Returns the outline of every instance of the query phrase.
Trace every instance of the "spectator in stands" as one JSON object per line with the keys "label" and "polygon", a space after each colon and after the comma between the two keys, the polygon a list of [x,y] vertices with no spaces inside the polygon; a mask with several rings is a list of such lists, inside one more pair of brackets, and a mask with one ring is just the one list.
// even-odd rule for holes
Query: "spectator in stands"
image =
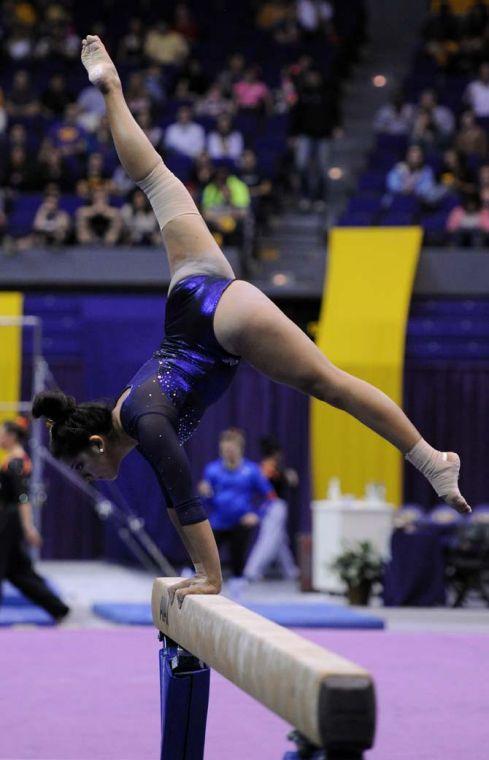
{"label": "spectator in stands", "polygon": [[428,111],[419,111],[415,118],[410,135],[410,141],[420,147],[425,151],[441,148],[445,142],[444,136],[439,129],[435,120],[432,112]]}
{"label": "spectator in stands", "polygon": [[195,58],[190,58],[183,67],[176,85],[174,94],[176,98],[181,100],[186,99],[193,99],[203,96],[207,90],[209,85],[209,81],[203,70],[202,66],[199,60]]}
{"label": "spectator in stands", "polygon": [[129,22],[128,30],[119,42],[117,59],[122,63],[140,64],[143,57],[143,49],[144,29],[143,24],[140,18],[132,18]]}
{"label": "spectator in stands", "polygon": [[148,92],[146,89],[143,72],[139,71],[135,71],[130,74],[126,89],[127,96],[126,97],[127,103],[131,111],[136,117],[143,111],[148,111],[151,107],[151,100]]}
{"label": "spectator in stands", "polygon": [[78,113],[77,122],[81,125],[89,132],[95,132],[105,114],[105,105],[103,97],[98,88],[90,85],[83,89],[77,99]]}
{"label": "spectator in stands", "polygon": [[257,67],[252,66],[245,70],[242,79],[234,84],[233,91],[235,103],[238,109],[244,111],[252,111],[262,113],[266,112],[270,114],[272,107],[272,103],[269,89],[265,83],[259,77]]}
{"label": "spectator in stands", "polygon": [[489,164],[485,163],[479,168],[478,177],[478,184],[481,194],[484,190],[489,188]]}
{"label": "spectator in stands", "polygon": [[104,156],[100,153],[91,153],[88,158],[87,165],[86,176],[77,183],[76,190],[77,194],[81,197],[88,198],[92,196],[95,191],[101,189],[107,195],[114,191],[113,184],[108,171],[105,167],[104,162]]}
{"label": "spectator in stands", "polygon": [[217,240],[223,244],[234,244],[242,241],[244,233],[244,223],[249,213],[250,205],[250,195],[247,186],[237,176],[230,174],[226,166],[217,168],[214,179],[205,187],[202,197],[202,208],[203,214],[211,230],[215,235]]}
{"label": "spectator in stands", "polygon": [[236,163],[241,158],[244,148],[244,142],[242,134],[237,130],[233,129],[232,119],[227,115],[222,115],[217,119],[216,129],[209,134],[207,144],[207,150],[212,160],[217,160],[228,159]]}
{"label": "spectator in stands", "polygon": [[377,113],[374,122],[374,130],[379,133],[393,135],[407,135],[410,133],[414,117],[412,105],[405,102],[400,91],[393,96],[391,101],[380,108]]}
{"label": "spectator in stands", "polygon": [[390,171],[387,177],[387,187],[390,192],[397,194],[414,195],[427,204],[432,204],[437,202],[442,196],[445,191],[441,191],[440,187],[436,183],[433,170],[430,166],[425,163],[423,151],[417,146],[413,145],[408,148],[405,160],[396,164]]}
{"label": "spectator in stands", "polygon": [[129,202],[124,205],[121,210],[121,214],[124,225],[124,236],[128,243],[132,245],[159,245],[161,242],[161,235],[157,220],[151,207],[145,195],[141,190],[137,189],[132,193]]}
{"label": "spectator in stands", "polygon": [[12,85],[8,92],[6,105],[8,114],[10,118],[23,118],[36,116],[40,110],[40,106],[39,101],[33,90],[28,72],[24,70],[18,70],[14,75]]}
{"label": "spectator in stands", "polygon": [[457,151],[466,156],[476,156],[480,158],[486,156],[488,147],[487,136],[481,126],[477,124],[474,113],[468,109],[462,115],[460,121],[460,128],[456,136],[454,145]]}
{"label": "spectator in stands", "polygon": [[291,3],[286,0],[265,0],[259,4],[259,8],[256,17],[256,24],[258,28],[268,31],[273,31],[283,26],[287,21],[289,17]]}
{"label": "spectator in stands", "polygon": [[336,93],[327,86],[321,73],[316,70],[305,71],[298,90],[298,100],[292,115],[292,129],[295,136],[295,166],[299,176],[301,187],[301,207],[306,211],[314,201],[319,209],[323,207],[325,198],[327,170],[329,166],[332,140],[339,127],[339,113]]}
{"label": "spectator in stands", "polygon": [[226,96],[232,96],[234,84],[242,80],[245,70],[246,62],[244,56],[240,53],[235,53],[229,57],[226,67],[220,72],[217,80]]}
{"label": "spectator in stands", "polygon": [[174,12],[173,29],[191,43],[197,40],[199,36],[199,27],[192,12],[187,3],[183,2],[178,2],[175,7]]}
{"label": "spectator in stands", "polygon": [[58,246],[66,243],[70,230],[71,222],[68,213],[59,207],[59,195],[54,193],[48,193],[36,213],[33,224],[33,229],[35,244],[43,246]]}
{"label": "spectator in stands", "polygon": [[485,62],[481,64],[479,71],[479,77],[468,85],[465,95],[465,99],[477,118],[489,118],[489,62]]}
{"label": "spectator in stands", "polygon": [[146,70],[144,74],[144,86],[153,107],[158,108],[164,104],[166,100],[166,94],[164,76],[161,66],[152,63]]}
{"label": "spectator in stands", "polygon": [[76,104],[72,103],[67,106],[64,115],[63,120],[54,125],[49,133],[49,137],[52,144],[55,148],[59,149],[63,157],[68,158],[79,157],[85,153],[87,148],[87,132],[78,122],[78,108]]}
{"label": "spectator in stands", "polygon": [[107,169],[113,170],[114,167],[119,164],[113,141],[106,116],[103,116],[95,133],[89,137],[90,147],[90,152],[100,153],[103,157],[104,161],[104,165]]}
{"label": "spectator in stands", "polygon": [[485,29],[489,21],[489,12],[484,0],[476,0],[463,19],[462,23],[464,31],[467,35],[475,37],[481,34],[481,31]]}
{"label": "spectator in stands", "polygon": [[62,117],[68,104],[73,102],[74,98],[72,93],[68,91],[65,77],[61,74],[57,73],[52,76],[47,87],[42,94],[41,99],[41,104],[43,115],[50,119]]}
{"label": "spectator in stands", "polygon": [[434,90],[430,89],[426,89],[421,93],[418,104],[415,110],[414,118],[423,113],[429,115],[441,135],[447,138],[453,133],[455,124],[454,116],[450,110],[446,106],[439,105],[437,96]]}
{"label": "spectator in stands", "polygon": [[150,109],[144,109],[139,112],[137,120],[140,126],[154,147],[158,150],[163,138],[163,130],[161,127],[154,125]]}
{"label": "spectator in stands", "polygon": [[439,10],[431,13],[424,28],[424,36],[427,41],[425,49],[428,54],[433,57],[438,64],[442,67],[446,66],[451,55],[457,50],[457,46],[456,42],[459,36],[459,28],[457,19],[452,10],[448,0],[441,0]]}
{"label": "spectator in stands", "polygon": [[33,50],[33,41],[31,33],[27,28],[20,26],[16,26],[12,30],[5,42],[5,51],[8,57],[14,61],[24,61],[32,56]]}
{"label": "spectator in stands", "polygon": [[189,54],[189,46],[182,34],[169,28],[166,22],[160,20],[154,27],[150,28],[146,35],[144,43],[144,53],[149,60],[158,64],[169,66],[178,66],[183,64]]}
{"label": "spectator in stands", "polygon": [[446,188],[447,192],[463,195],[468,195],[475,194],[477,189],[476,179],[473,172],[468,165],[465,157],[453,149],[447,149],[443,156],[443,161],[439,175],[439,179],[442,187]]}
{"label": "spectator in stands", "polygon": [[6,186],[11,190],[23,192],[28,192],[33,189],[35,182],[35,177],[33,168],[33,164],[24,148],[20,146],[14,146],[11,150],[8,156],[5,174],[2,184]]}
{"label": "spectator in stands", "polygon": [[17,146],[24,148],[27,152],[28,141],[27,140],[27,131],[23,123],[15,123],[10,127],[8,134],[8,140],[9,150]]}
{"label": "spectator in stands", "polygon": [[222,86],[216,81],[210,88],[204,97],[197,102],[196,109],[197,116],[210,117],[216,119],[223,115],[232,115],[234,111],[234,104],[232,100],[225,96]]}
{"label": "spectator in stands", "polygon": [[74,188],[74,178],[71,170],[64,160],[60,150],[53,147],[48,141],[44,141],[42,144],[38,154],[34,169],[34,189],[38,191],[43,191],[48,184],[53,183],[63,192],[71,192]]}
{"label": "spectator in stands", "polygon": [[252,208],[257,222],[260,227],[266,227],[273,209],[273,205],[272,184],[269,178],[265,177],[259,168],[256,154],[250,149],[244,151],[239,165],[240,171],[240,179],[245,183],[248,188],[251,200]]}
{"label": "spectator in stands", "polygon": [[4,133],[7,127],[8,121],[8,117],[3,89],[0,86],[0,136]]}
{"label": "spectator in stands", "polygon": [[446,228],[450,236],[450,240],[453,245],[468,247],[481,247],[486,243],[489,232],[489,209],[486,207],[481,208],[480,202],[476,195],[468,195],[463,198],[461,205],[453,209],[448,218]]}
{"label": "spectator in stands", "polygon": [[102,244],[108,246],[116,245],[119,240],[122,229],[122,217],[119,209],[111,206],[107,195],[103,189],[98,189],[93,192],[91,202],[87,205],[80,208],[76,214],[76,229],[77,239],[80,244]]}
{"label": "spectator in stands", "polygon": [[297,8],[297,19],[302,30],[309,36],[315,36],[319,33],[329,33],[333,30],[331,24],[334,14],[333,5],[325,0],[297,0],[296,6]]}
{"label": "spectator in stands", "polygon": [[195,160],[191,177],[191,184],[196,202],[200,205],[203,192],[205,188],[214,179],[215,168],[208,154],[205,150]]}
{"label": "spectator in stands", "polygon": [[192,111],[189,107],[185,106],[179,109],[176,122],[168,127],[165,137],[165,146],[167,150],[174,151],[190,158],[194,158],[204,150],[205,146],[205,133],[203,127],[192,120]]}

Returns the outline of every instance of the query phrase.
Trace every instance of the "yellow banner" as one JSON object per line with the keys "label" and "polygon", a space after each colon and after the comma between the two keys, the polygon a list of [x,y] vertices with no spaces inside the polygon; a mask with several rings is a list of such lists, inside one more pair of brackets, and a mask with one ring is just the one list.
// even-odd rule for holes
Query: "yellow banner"
{"label": "yellow banner", "polygon": [[[22,326],[18,325],[7,325],[0,324],[0,403],[18,403],[20,399],[21,383]],[[6,319],[23,317],[23,295],[18,293],[0,293],[0,317]],[[12,419],[17,415],[17,411],[5,412],[0,411],[0,422],[6,419]]]}
{"label": "yellow banner", "polygon": [[[421,228],[335,228],[330,235],[328,266],[317,340],[319,347],[335,365],[381,389],[397,403],[402,405],[404,355],[406,326],[413,283],[421,247],[422,233]],[[311,406],[311,422],[314,498],[324,498],[330,477],[340,477],[343,492],[362,497],[367,482],[385,483],[388,502],[399,504],[402,497],[402,457],[395,448],[350,416],[313,399]]]}

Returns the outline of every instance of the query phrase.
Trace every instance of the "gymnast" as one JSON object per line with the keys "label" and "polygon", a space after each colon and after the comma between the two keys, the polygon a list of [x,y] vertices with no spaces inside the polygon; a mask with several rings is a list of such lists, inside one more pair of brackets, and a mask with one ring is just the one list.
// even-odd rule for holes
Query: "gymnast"
{"label": "gymnast", "polygon": [[160,226],[169,261],[171,277],[165,320],[165,336],[159,348],[122,390],[114,406],[93,402],[77,403],[61,392],[42,392],[34,398],[32,415],[48,419],[53,454],[66,462],[87,481],[116,478],[122,460],[135,447],[151,465],[166,499],[169,515],[195,566],[195,576],[173,585],[172,594],[180,605],[187,594],[215,594],[221,591],[222,580],[218,551],[201,501],[192,488],[189,464],[181,445],[192,435],[207,407],[218,399],[231,383],[241,357],[276,382],[283,383],[350,414],[394,445],[428,479],[437,494],[460,513],[471,512],[457,485],[461,461],[455,452],[440,452],[429,445],[397,405],[380,390],[334,366],[299,328],[291,321],[262,292],[248,282],[235,279],[232,268],[212,236],[185,186],[170,172],[133,117],[125,101],[118,73],[99,36],[88,36],[83,40],[81,57],[91,83],[98,87],[104,96],[109,123],[118,156],[127,173],[147,195]]}

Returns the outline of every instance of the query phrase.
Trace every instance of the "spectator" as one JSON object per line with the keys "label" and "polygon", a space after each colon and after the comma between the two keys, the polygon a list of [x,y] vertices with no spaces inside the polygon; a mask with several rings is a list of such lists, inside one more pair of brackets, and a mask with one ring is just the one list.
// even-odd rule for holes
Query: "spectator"
{"label": "spectator", "polygon": [[479,189],[481,193],[486,189],[489,188],[489,164],[485,163],[479,168],[478,177],[478,181]]}
{"label": "spectator", "polygon": [[488,146],[486,132],[477,124],[473,111],[467,110],[462,114],[460,122],[460,128],[456,136],[455,143],[455,147],[458,152],[465,156],[475,156],[482,158],[486,155]]}
{"label": "spectator", "polygon": [[392,193],[410,195],[414,195],[424,202],[429,204],[436,203],[441,197],[443,193],[437,185],[432,168],[425,163],[423,151],[417,146],[414,145],[408,148],[405,161],[400,162],[391,169],[387,177],[387,188]]}
{"label": "spectator", "polygon": [[238,109],[246,111],[267,112],[271,112],[271,99],[269,90],[267,86],[258,76],[258,71],[256,67],[249,67],[245,71],[242,79],[234,84],[233,90],[235,102]]}
{"label": "spectator", "polygon": [[203,127],[192,120],[192,111],[189,107],[185,106],[179,109],[176,122],[168,127],[165,137],[165,145],[167,149],[181,154],[191,158],[194,158],[204,150],[205,144],[205,133]]}
{"label": "spectator", "polygon": [[423,151],[436,149],[442,147],[445,141],[443,135],[440,131],[436,123],[432,112],[428,111],[421,111],[416,115],[410,135],[410,141],[422,148]]}
{"label": "spectator", "polygon": [[489,62],[483,62],[479,69],[479,77],[468,85],[465,96],[465,99],[477,118],[489,118]]}
{"label": "spectator", "polygon": [[138,71],[130,74],[127,85],[125,97],[130,110],[136,117],[143,111],[148,111],[151,107],[151,100],[146,89],[144,76],[142,72]]}
{"label": "spectator", "polygon": [[44,115],[49,119],[61,117],[69,103],[73,102],[74,98],[71,92],[67,91],[66,80],[62,74],[54,74],[51,78],[47,87],[44,91],[41,97],[41,104]]}
{"label": "spectator", "polygon": [[481,209],[478,196],[470,195],[464,197],[461,205],[454,208],[451,212],[448,218],[446,228],[450,236],[450,240],[453,245],[468,247],[481,247],[486,243],[489,232],[489,209],[486,207]]}
{"label": "spectator", "polygon": [[190,42],[195,42],[199,36],[199,30],[198,25],[187,3],[183,2],[178,2],[175,7],[174,12],[173,29],[184,38]]}
{"label": "spectator", "polygon": [[228,545],[232,574],[234,578],[242,578],[247,551],[253,530],[259,522],[257,503],[262,504],[272,499],[274,495],[272,487],[262,474],[258,465],[244,458],[245,439],[240,430],[230,429],[221,434],[219,444],[220,458],[206,466],[199,488],[201,495],[208,500],[210,521],[219,548]]}
{"label": "spectator", "polygon": [[150,109],[144,109],[139,112],[138,119],[138,123],[154,147],[158,149],[163,139],[163,130],[160,126],[155,126],[152,119]]}
{"label": "spectator", "polygon": [[144,86],[151,103],[153,107],[160,107],[166,102],[166,92],[162,67],[155,64],[153,64],[146,69],[144,77]]}
{"label": "spectator", "polygon": [[29,158],[25,149],[20,146],[14,146],[8,155],[6,170],[3,182],[8,188],[15,191],[26,192],[32,190],[35,183],[35,177],[33,169],[32,162]]}
{"label": "spectator", "polygon": [[441,135],[446,138],[450,136],[454,131],[455,121],[452,112],[445,106],[439,105],[436,93],[431,89],[426,89],[421,93],[418,105],[415,109],[414,118],[416,119],[420,114],[424,113],[430,116],[435,125]]}
{"label": "spectator", "polygon": [[475,177],[473,173],[468,166],[465,157],[453,149],[448,149],[443,156],[443,163],[440,172],[440,180],[441,184],[447,191],[464,195],[475,194],[477,189]]}
{"label": "spectator", "polygon": [[123,206],[121,210],[122,219],[125,227],[125,239],[132,245],[159,245],[161,242],[161,235],[157,220],[151,207],[144,193],[137,188],[132,194],[130,201]]}
{"label": "spectator", "polygon": [[46,197],[36,213],[33,224],[34,239],[37,245],[46,246],[58,246],[66,243],[70,230],[70,218],[68,214],[59,207],[59,195],[50,192]]}
{"label": "spectator", "polygon": [[134,64],[136,65],[141,63],[143,56],[143,48],[144,28],[141,19],[137,18],[132,18],[129,22],[128,30],[119,42],[117,59],[122,63]]}
{"label": "spectator", "polygon": [[268,31],[273,31],[283,26],[288,20],[290,12],[289,7],[290,3],[287,3],[286,0],[266,0],[260,4],[256,19],[256,24],[258,28]]}
{"label": "spectator", "polygon": [[8,121],[8,117],[3,90],[0,86],[0,136],[4,133],[7,127]]}
{"label": "spectator", "polygon": [[247,186],[238,177],[231,175],[226,167],[222,166],[217,169],[214,179],[204,188],[202,199],[203,214],[218,242],[225,244],[235,244],[242,241],[244,233],[244,222],[249,213],[250,205],[250,195]]}
{"label": "spectator", "polygon": [[149,60],[158,64],[169,66],[177,66],[182,65],[188,56],[189,52],[189,47],[187,42],[183,36],[179,32],[169,29],[168,25],[163,21],[159,21],[156,25],[147,32],[144,44],[144,53]]}
{"label": "spectator", "polygon": [[103,190],[107,196],[113,191],[113,184],[108,172],[105,167],[104,162],[104,156],[100,153],[91,153],[88,158],[86,176],[77,183],[77,195],[87,198],[91,197],[96,190]]}
{"label": "spectator", "polygon": [[262,174],[259,169],[256,154],[251,150],[245,150],[242,156],[240,164],[240,178],[245,183],[248,188],[255,217],[259,226],[266,227],[273,208],[273,204],[272,185],[271,181]]}
{"label": "spectator", "polygon": [[95,132],[105,114],[105,104],[103,96],[99,89],[91,85],[84,88],[81,92],[77,100],[78,112],[77,122],[82,125],[87,132]]}
{"label": "spectator", "polygon": [[77,239],[80,244],[103,244],[109,246],[117,245],[122,229],[122,220],[120,210],[110,205],[107,195],[103,189],[98,189],[93,192],[91,203],[78,209],[76,216],[76,229]]}
{"label": "spectator", "polygon": [[62,156],[66,158],[79,157],[86,152],[87,146],[87,132],[78,122],[78,109],[77,104],[68,104],[62,121],[54,124],[49,133],[49,137],[51,142],[54,147],[60,150]]}
{"label": "spectator", "polygon": [[210,158],[208,153],[204,151],[195,159],[191,179],[191,184],[198,203],[200,203],[203,192],[205,188],[213,179],[215,171],[215,168]]}
{"label": "spectator", "polygon": [[13,80],[12,85],[8,93],[7,102],[7,112],[10,118],[23,118],[36,116],[39,113],[40,107],[39,101],[34,93],[28,72],[24,70],[18,70],[15,74]]}
{"label": "spectator", "polygon": [[38,191],[43,191],[48,184],[53,183],[63,192],[71,192],[74,187],[74,178],[69,166],[65,162],[59,149],[54,148],[48,141],[45,141],[40,148],[34,170],[34,188]]}
{"label": "spectator", "polygon": [[457,42],[459,35],[459,28],[457,19],[452,10],[448,0],[441,0],[438,12],[432,12],[429,17],[424,29],[424,36],[427,41],[425,49],[428,55],[432,56],[439,66],[445,67],[449,61],[451,56],[457,51]]}
{"label": "spectator", "polygon": [[207,91],[209,84],[209,80],[203,71],[201,63],[196,58],[191,58],[186,63],[181,72],[175,91],[175,97],[178,99],[193,99],[196,97],[201,97]]}
{"label": "spectator", "polygon": [[197,102],[196,111],[197,115],[216,119],[224,115],[231,116],[234,111],[234,102],[225,96],[222,86],[216,82],[210,88],[204,97]]}
{"label": "spectator", "polygon": [[25,28],[17,26],[12,31],[5,43],[5,50],[8,57],[14,61],[24,61],[28,59],[32,56],[33,50],[32,37],[30,32]]}
{"label": "spectator", "polygon": [[108,124],[107,118],[105,115],[101,120],[95,133],[90,138],[90,152],[100,153],[103,157],[104,161],[104,165],[107,169],[113,170],[115,166],[119,165],[117,154],[115,150],[114,144]]}
{"label": "spectator", "polygon": [[220,73],[217,80],[226,96],[232,96],[234,86],[237,82],[241,81],[244,75],[246,62],[244,56],[240,53],[234,53],[228,60],[227,66]]}
{"label": "spectator", "polygon": [[323,0],[297,0],[296,6],[297,8],[297,17],[300,27],[309,35],[315,35],[320,31],[327,32],[331,31],[331,24],[334,13],[334,9],[330,2]]}
{"label": "spectator", "polygon": [[306,71],[299,90],[297,104],[294,110],[292,127],[295,135],[295,165],[298,172],[301,185],[301,206],[306,210],[314,201],[321,209],[324,204],[326,189],[326,178],[330,160],[332,138],[339,126],[339,116],[336,93],[326,86],[322,74],[315,70]]}
{"label": "spectator", "polygon": [[413,106],[404,102],[402,95],[398,92],[390,102],[381,107],[377,113],[374,122],[374,130],[379,133],[393,135],[406,135],[410,132],[413,122]]}
{"label": "spectator", "polygon": [[8,133],[8,139],[9,149],[11,150],[15,147],[21,147],[27,151],[27,131],[25,127],[22,123],[16,123],[11,126]]}
{"label": "spectator", "polygon": [[253,581],[262,579],[272,564],[276,563],[281,576],[287,579],[292,580],[298,578],[299,572],[290,549],[287,531],[288,505],[290,490],[298,486],[298,475],[293,469],[283,467],[283,451],[279,444],[271,437],[265,437],[260,442],[262,453],[260,467],[262,474],[272,486],[277,498],[269,501],[266,505],[257,538],[246,563],[244,574],[248,580]]}
{"label": "spectator", "polygon": [[208,135],[207,149],[211,159],[216,160],[228,159],[236,163],[241,158],[244,147],[244,141],[241,132],[233,129],[232,119],[227,115],[221,115],[217,121],[216,129]]}

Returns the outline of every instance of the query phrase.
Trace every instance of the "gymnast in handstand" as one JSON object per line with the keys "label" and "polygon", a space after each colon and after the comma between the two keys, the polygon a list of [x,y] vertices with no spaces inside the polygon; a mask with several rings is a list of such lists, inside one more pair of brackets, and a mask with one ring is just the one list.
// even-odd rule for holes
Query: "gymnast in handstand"
{"label": "gymnast in handstand", "polygon": [[33,416],[44,416],[51,422],[51,444],[54,455],[64,460],[86,480],[116,478],[122,460],[135,447],[152,466],[166,498],[169,514],[194,564],[196,576],[176,584],[173,589],[180,605],[187,594],[212,594],[220,592],[222,582],[219,555],[204,508],[192,486],[189,466],[182,444],[192,435],[207,407],[219,398],[233,379],[241,357],[273,380],[284,383],[350,414],[394,445],[429,481],[438,495],[462,514],[471,510],[458,488],[460,461],[457,453],[437,451],[427,443],[399,407],[380,390],[334,366],[293,322],[251,283],[235,279],[232,268],[215,241],[184,185],[169,171],[133,117],[125,101],[118,73],[99,37],[87,35],[82,44],[82,60],[91,82],[102,92],[117,153],[126,172],[147,194],[160,226],[169,261],[171,279],[162,345],[122,390],[114,406],[88,402],[77,405],[73,399],[59,392],[44,392],[34,398]]}

